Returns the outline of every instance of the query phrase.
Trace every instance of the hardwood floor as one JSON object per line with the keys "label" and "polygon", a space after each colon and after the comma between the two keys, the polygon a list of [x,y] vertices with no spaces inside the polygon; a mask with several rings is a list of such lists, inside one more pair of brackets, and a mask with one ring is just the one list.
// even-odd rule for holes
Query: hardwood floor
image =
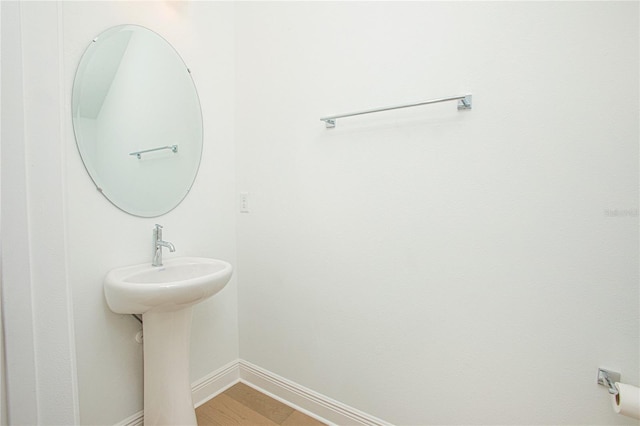
{"label": "hardwood floor", "polygon": [[199,426],[224,426],[239,425],[246,426],[259,425],[272,426],[276,425],[285,426],[320,426],[324,424],[276,400],[265,395],[242,383],[238,383],[227,390],[196,409],[197,422]]}

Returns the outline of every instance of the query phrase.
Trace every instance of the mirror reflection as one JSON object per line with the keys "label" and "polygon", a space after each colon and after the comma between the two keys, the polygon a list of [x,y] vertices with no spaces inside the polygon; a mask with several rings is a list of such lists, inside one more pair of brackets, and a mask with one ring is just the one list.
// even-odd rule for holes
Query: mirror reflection
{"label": "mirror reflection", "polygon": [[202,118],[199,100],[190,72],[180,56],[168,42],[152,31],[136,25],[122,25],[105,31],[92,41],[81,59],[74,82],[72,101],[73,125],[77,143],[84,165],[97,187],[114,205],[131,214],[144,217],[159,216],[175,208],[187,194],[197,174],[202,150]]}

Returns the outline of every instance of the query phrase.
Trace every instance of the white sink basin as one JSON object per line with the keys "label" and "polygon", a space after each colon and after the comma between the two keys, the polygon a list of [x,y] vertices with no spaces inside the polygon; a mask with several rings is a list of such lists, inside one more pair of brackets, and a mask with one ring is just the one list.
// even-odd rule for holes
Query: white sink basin
{"label": "white sink basin", "polygon": [[150,263],[116,268],[108,273],[104,282],[104,289],[107,302],[112,311],[123,314],[143,314],[149,310],[160,311],[172,311],[185,308],[205,300],[220,291],[228,282],[232,273],[232,267],[229,263],[215,259],[192,257],[179,257],[177,258],[166,258],[162,267],[154,267]]}

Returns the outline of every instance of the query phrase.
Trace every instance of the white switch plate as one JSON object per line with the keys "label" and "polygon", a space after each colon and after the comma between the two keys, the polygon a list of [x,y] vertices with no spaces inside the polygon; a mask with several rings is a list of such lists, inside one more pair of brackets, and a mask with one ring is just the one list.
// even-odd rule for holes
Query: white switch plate
{"label": "white switch plate", "polygon": [[240,195],[240,212],[243,213],[249,213],[249,193],[247,192],[242,192],[238,195]]}

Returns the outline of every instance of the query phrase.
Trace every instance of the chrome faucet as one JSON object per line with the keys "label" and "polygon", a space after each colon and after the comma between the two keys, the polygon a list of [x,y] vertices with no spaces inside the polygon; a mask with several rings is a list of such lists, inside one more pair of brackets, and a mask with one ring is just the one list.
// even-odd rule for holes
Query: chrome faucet
{"label": "chrome faucet", "polygon": [[171,252],[175,252],[175,248],[173,244],[169,242],[162,240],[162,225],[156,224],[153,232],[154,240],[154,255],[152,263],[152,266],[162,266],[162,248],[167,247]]}

